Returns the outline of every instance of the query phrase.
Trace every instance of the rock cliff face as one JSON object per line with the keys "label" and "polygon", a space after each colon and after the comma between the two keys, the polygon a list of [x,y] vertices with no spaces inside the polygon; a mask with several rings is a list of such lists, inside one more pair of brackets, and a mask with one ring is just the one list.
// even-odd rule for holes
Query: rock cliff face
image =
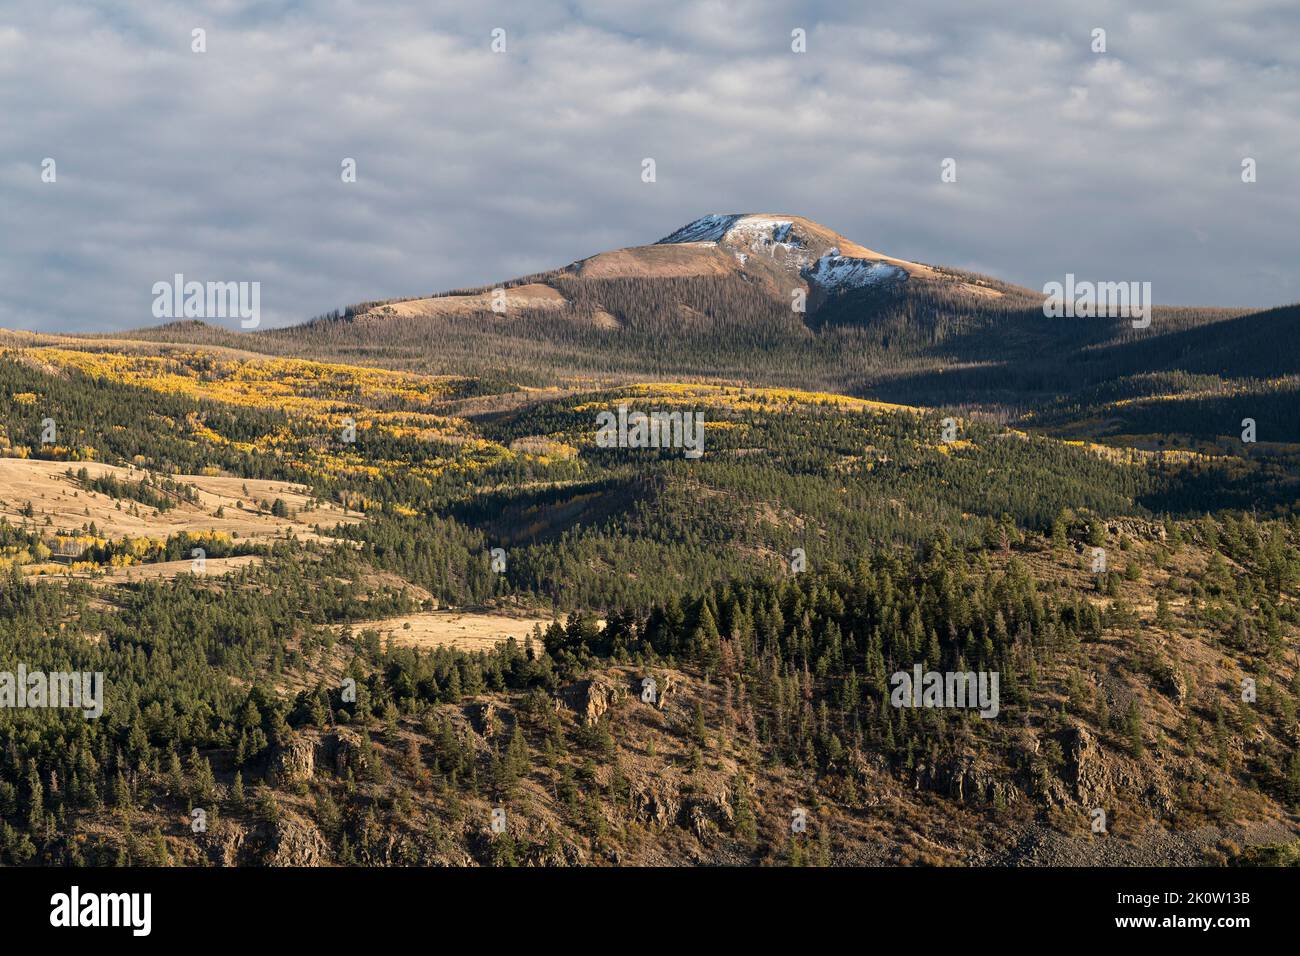
{"label": "rock cliff face", "polygon": [[663,828],[673,825],[678,819],[681,809],[681,796],[676,786],[657,778],[647,778],[632,785],[631,800],[634,818],[639,821]]}
{"label": "rock cliff face", "polygon": [[1002,775],[991,768],[982,765],[974,754],[964,753],[958,756],[918,762],[913,773],[913,789],[937,792],[961,802],[1010,805],[1019,797],[1020,791]]}
{"label": "rock cliff face", "polygon": [[1064,733],[1064,748],[1069,761],[1064,776],[1072,788],[1074,798],[1085,808],[1111,808],[1123,793],[1124,799],[1141,801],[1155,816],[1162,816],[1170,812],[1174,804],[1174,792],[1166,771],[1153,761],[1139,761],[1127,756],[1108,754],[1091,732],[1083,726],[1074,726]]}
{"label": "rock cliff face", "polygon": [[1066,752],[1068,757],[1067,778],[1072,788],[1074,797],[1082,804],[1089,807],[1103,806],[1112,792],[1113,780],[1113,771],[1092,734],[1085,727],[1077,726],[1066,732]]}
{"label": "rock cliff face", "polygon": [[284,813],[273,823],[260,823],[249,825],[223,820],[211,830],[195,836],[209,864],[226,867],[256,865],[283,867],[312,867],[330,865],[333,861],[328,842],[314,823],[294,813]]}
{"label": "rock cliff face", "polygon": [[629,697],[629,688],[626,682],[616,678],[602,675],[591,679],[579,681],[560,690],[557,699],[557,703],[569,709],[585,724],[594,724],[612,707]]}
{"label": "rock cliff face", "polygon": [[211,865],[228,867],[245,865],[249,862],[248,829],[239,823],[224,820],[210,830],[197,834],[196,839],[204,856]]}
{"label": "rock cliff face", "polygon": [[324,837],[314,824],[295,815],[285,814],[271,826],[268,842],[268,851],[264,861],[266,866],[285,867],[311,867],[325,865],[331,862],[329,846]]}
{"label": "rock cliff face", "polygon": [[[298,735],[286,743],[272,748],[267,760],[266,779],[271,786],[279,788],[290,788],[317,778],[318,769],[324,769],[342,777],[351,771],[355,777],[369,768],[367,752],[361,733],[347,728],[339,728],[319,736]],[[494,718],[497,713],[496,705],[482,705]]]}
{"label": "rock cliff face", "polygon": [[672,827],[680,827],[689,831],[698,839],[704,840],[730,831],[734,823],[734,812],[732,794],[726,786],[720,786],[701,792],[684,792],[680,780],[646,777],[630,783],[630,802],[633,818],[638,822],[662,830]]}
{"label": "rock cliff face", "polygon": [[729,830],[734,822],[734,813],[730,793],[726,790],[718,790],[713,792],[700,794],[693,794],[684,799],[681,823],[688,827],[698,839],[705,840],[713,834]]}
{"label": "rock cliff face", "polygon": [[280,787],[291,786],[311,780],[315,773],[317,745],[315,741],[302,737],[295,737],[286,744],[277,747],[272,750],[267,771],[267,780],[273,786]]}
{"label": "rock cliff face", "polygon": [[676,697],[677,685],[677,679],[672,673],[660,675],[657,679],[657,698],[653,705],[660,711],[664,711],[668,708],[669,700]]}
{"label": "rock cliff face", "polygon": [[1183,707],[1186,703],[1189,691],[1187,680],[1180,670],[1171,668],[1165,673],[1164,684],[1164,689],[1176,706]]}
{"label": "rock cliff face", "polygon": [[338,776],[343,777],[350,769],[355,777],[367,769],[367,757],[360,734],[349,729],[339,729],[323,737],[319,746],[322,762],[330,766]]}
{"label": "rock cliff face", "polygon": [[467,706],[466,713],[475,731],[490,741],[502,727],[502,711],[493,701],[476,701]]}
{"label": "rock cliff face", "polygon": [[654,699],[645,703],[662,712],[668,709],[670,701],[677,696],[678,678],[671,673],[648,674],[638,673],[629,675],[617,673],[580,681],[560,689],[556,695],[556,707],[567,709],[588,725],[593,724],[613,707],[627,700],[643,701],[644,681],[648,676],[654,680]]}
{"label": "rock cliff face", "polygon": [[[972,752],[919,760],[910,775],[913,790],[934,792],[963,803],[1007,807],[1026,800],[1040,808],[1065,807],[1087,810],[1098,808],[1112,810],[1117,800],[1138,801],[1156,817],[1168,813],[1173,805],[1173,788],[1166,772],[1150,761],[1140,761],[1128,755],[1107,750],[1088,727],[1075,725],[1048,737],[1027,734],[1016,745],[1024,772],[1012,774],[988,763]],[[1049,769],[1037,762],[1045,742],[1059,747],[1060,760]]]}

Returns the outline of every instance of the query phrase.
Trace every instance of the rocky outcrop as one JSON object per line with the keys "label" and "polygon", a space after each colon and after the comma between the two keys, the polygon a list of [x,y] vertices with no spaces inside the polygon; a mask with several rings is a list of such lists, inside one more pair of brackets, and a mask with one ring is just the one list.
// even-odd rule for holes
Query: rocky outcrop
{"label": "rocky outcrop", "polygon": [[665,710],[671,697],[675,697],[678,689],[678,682],[673,674],[663,674],[658,681],[657,698],[654,706],[661,712]]}
{"label": "rocky outcrop", "polygon": [[725,790],[714,793],[688,795],[683,804],[681,822],[701,840],[723,828],[730,829],[734,821],[734,812],[729,794]]}
{"label": "rocky outcrop", "polygon": [[549,834],[542,842],[531,844],[524,850],[521,861],[522,865],[532,867],[566,867],[585,866],[588,861],[587,854],[577,845],[554,834]]}
{"label": "rocky outcrop", "polygon": [[627,698],[628,694],[627,684],[602,675],[592,679],[580,681],[561,689],[558,694],[557,702],[570,710],[585,724],[593,724],[612,707]]}
{"label": "rocky outcrop", "polygon": [[244,864],[247,851],[248,837],[248,830],[238,823],[223,820],[215,828],[196,834],[196,839],[203,853],[210,863],[216,866],[233,867]]}
{"label": "rocky outcrop", "polygon": [[1067,758],[1066,778],[1075,798],[1083,805],[1089,807],[1103,806],[1111,790],[1112,779],[1104,754],[1091,733],[1082,726],[1076,726],[1065,732],[1064,751]]}
{"label": "rocky outcrop", "polygon": [[1169,668],[1164,675],[1163,688],[1176,706],[1181,707],[1185,704],[1189,691],[1187,681],[1182,672],[1175,668]]}
{"label": "rocky outcrop", "polygon": [[469,703],[466,709],[466,713],[475,731],[487,739],[491,739],[502,726],[502,709],[491,701]]}
{"label": "rocky outcrop", "polygon": [[1075,799],[1085,808],[1106,808],[1122,795],[1131,800],[1135,797],[1158,815],[1168,814],[1174,807],[1174,795],[1166,774],[1151,760],[1142,763],[1107,753],[1095,736],[1084,726],[1078,725],[1063,731],[1063,748],[1067,761],[1064,775]]}
{"label": "rocky outcrop", "polygon": [[266,779],[273,786],[282,787],[310,781],[314,775],[315,767],[316,746],[315,742],[306,738],[296,736],[286,744],[273,748],[270,756]]}
{"label": "rocky outcrop", "polygon": [[717,790],[683,792],[677,782],[654,777],[630,780],[632,817],[638,822],[662,829],[677,826],[688,830],[701,840],[720,831],[728,831],[734,826],[734,811],[731,794],[725,786]]}
{"label": "rocky outcrop", "polygon": [[663,828],[674,824],[678,819],[681,809],[681,799],[676,787],[657,779],[652,779],[632,784],[632,810],[635,819]]}
{"label": "rocky outcrop", "polygon": [[973,754],[965,753],[959,755],[918,761],[913,776],[913,788],[940,793],[962,802],[1009,805],[1015,801],[1019,791],[1002,776],[990,769],[980,765]]}
{"label": "rocky outcrop", "polygon": [[340,729],[322,738],[319,753],[320,762],[331,766],[336,774],[342,778],[350,769],[354,776],[359,776],[368,769],[367,757],[360,734],[352,730]]}
{"label": "rocky outcrop", "polygon": [[271,826],[268,851],[264,862],[267,866],[284,867],[312,867],[326,865],[330,862],[330,851],[325,838],[314,824],[297,816],[285,814]]}
{"label": "rocky outcrop", "polygon": [[360,860],[364,866],[383,867],[426,865],[428,861],[420,857],[424,849],[415,841],[402,834],[373,832],[368,835],[367,843],[359,848]]}

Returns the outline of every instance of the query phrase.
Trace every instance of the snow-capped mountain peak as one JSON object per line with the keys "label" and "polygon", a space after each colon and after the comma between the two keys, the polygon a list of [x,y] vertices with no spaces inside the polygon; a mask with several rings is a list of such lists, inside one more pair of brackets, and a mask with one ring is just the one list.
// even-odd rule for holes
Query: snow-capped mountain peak
{"label": "snow-capped mountain peak", "polygon": [[876,253],[817,223],[803,217],[772,214],[710,214],[693,221],[660,240],[656,245],[698,244],[719,246],[732,254],[743,269],[750,271],[764,261],[779,274],[793,275],[802,281],[831,293],[874,286],[887,281],[930,272],[924,266]]}

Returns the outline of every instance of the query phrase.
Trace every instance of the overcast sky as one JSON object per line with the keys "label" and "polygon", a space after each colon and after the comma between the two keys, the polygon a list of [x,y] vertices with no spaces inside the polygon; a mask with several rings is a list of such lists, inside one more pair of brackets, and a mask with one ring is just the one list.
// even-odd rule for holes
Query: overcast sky
{"label": "overcast sky", "polygon": [[[1300,300],[1300,9],[1294,0],[1182,0],[1135,11],[1130,0],[1068,4],[1020,0],[801,4],[635,0],[620,2],[292,2],[120,3],[5,0],[0,6],[0,326],[61,332],[151,326],[152,285],[181,272],[187,279],[261,282],[263,325],[288,324],[352,302],[483,284],[567,263],[602,250],[651,242],[708,212],[801,213],[885,254],[980,271],[1035,288],[1072,272],[1081,279],[1151,281],[1157,303],[1267,306]],[[941,161],[957,160],[957,183],[940,182]],[[1257,160],[1257,183],[1242,183],[1242,158]],[[340,180],[343,158],[356,158],[357,183]],[[657,182],[641,182],[642,158],[656,159]],[[791,30],[806,30],[807,53],[791,52]],[[193,29],[206,29],[207,53],[191,52]],[[492,29],[506,30],[506,53],[491,52]],[[1106,29],[1106,53],[1092,52],[1093,28]],[[56,160],[56,182],[41,181],[44,158]]]}

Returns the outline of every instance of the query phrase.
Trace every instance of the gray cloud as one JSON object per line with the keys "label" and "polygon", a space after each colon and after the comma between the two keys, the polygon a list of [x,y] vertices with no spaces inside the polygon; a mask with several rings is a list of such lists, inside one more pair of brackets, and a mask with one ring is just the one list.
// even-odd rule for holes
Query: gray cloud
{"label": "gray cloud", "polygon": [[[882,253],[983,271],[1033,287],[1062,276],[1151,280],[1159,302],[1264,306],[1300,300],[1295,222],[1300,214],[1300,88],[1295,53],[1300,13],[1281,2],[1237,2],[1229,21],[1207,0],[1134,11],[1118,0],[1104,0],[1083,14],[1062,3],[881,2],[870,5],[694,2],[534,3],[154,3],[134,10],[110,3],[10,0],[0,23],[0,326],[72,331],[153,325],[151,285],[182,271],[189,279],[261,281],[265,322],[284,325],[351,302],[480,284],[565,263],[607,248],[651,242],[705,212],[767,211],[805,214]],[[958,183],[938,182],[943,157],[958,160]],[[1241,157],[1258,160],[1259,182],[1240,182]],[[208,30],[208,53],[190,53],[192,28]],[[489,52],[492,28],[507,29],[508,53]],[[792,28],[808,31],[808,53],[790,53]],[[1089,51],[1092,28],[1107,29],[1108,53]],[[340,182],[342,158],[358,160],[358,183]],[[641,183],[640,160],[656,158],[658,182]],[[58,183],[41,183],[40,161],[57,160]]]}

